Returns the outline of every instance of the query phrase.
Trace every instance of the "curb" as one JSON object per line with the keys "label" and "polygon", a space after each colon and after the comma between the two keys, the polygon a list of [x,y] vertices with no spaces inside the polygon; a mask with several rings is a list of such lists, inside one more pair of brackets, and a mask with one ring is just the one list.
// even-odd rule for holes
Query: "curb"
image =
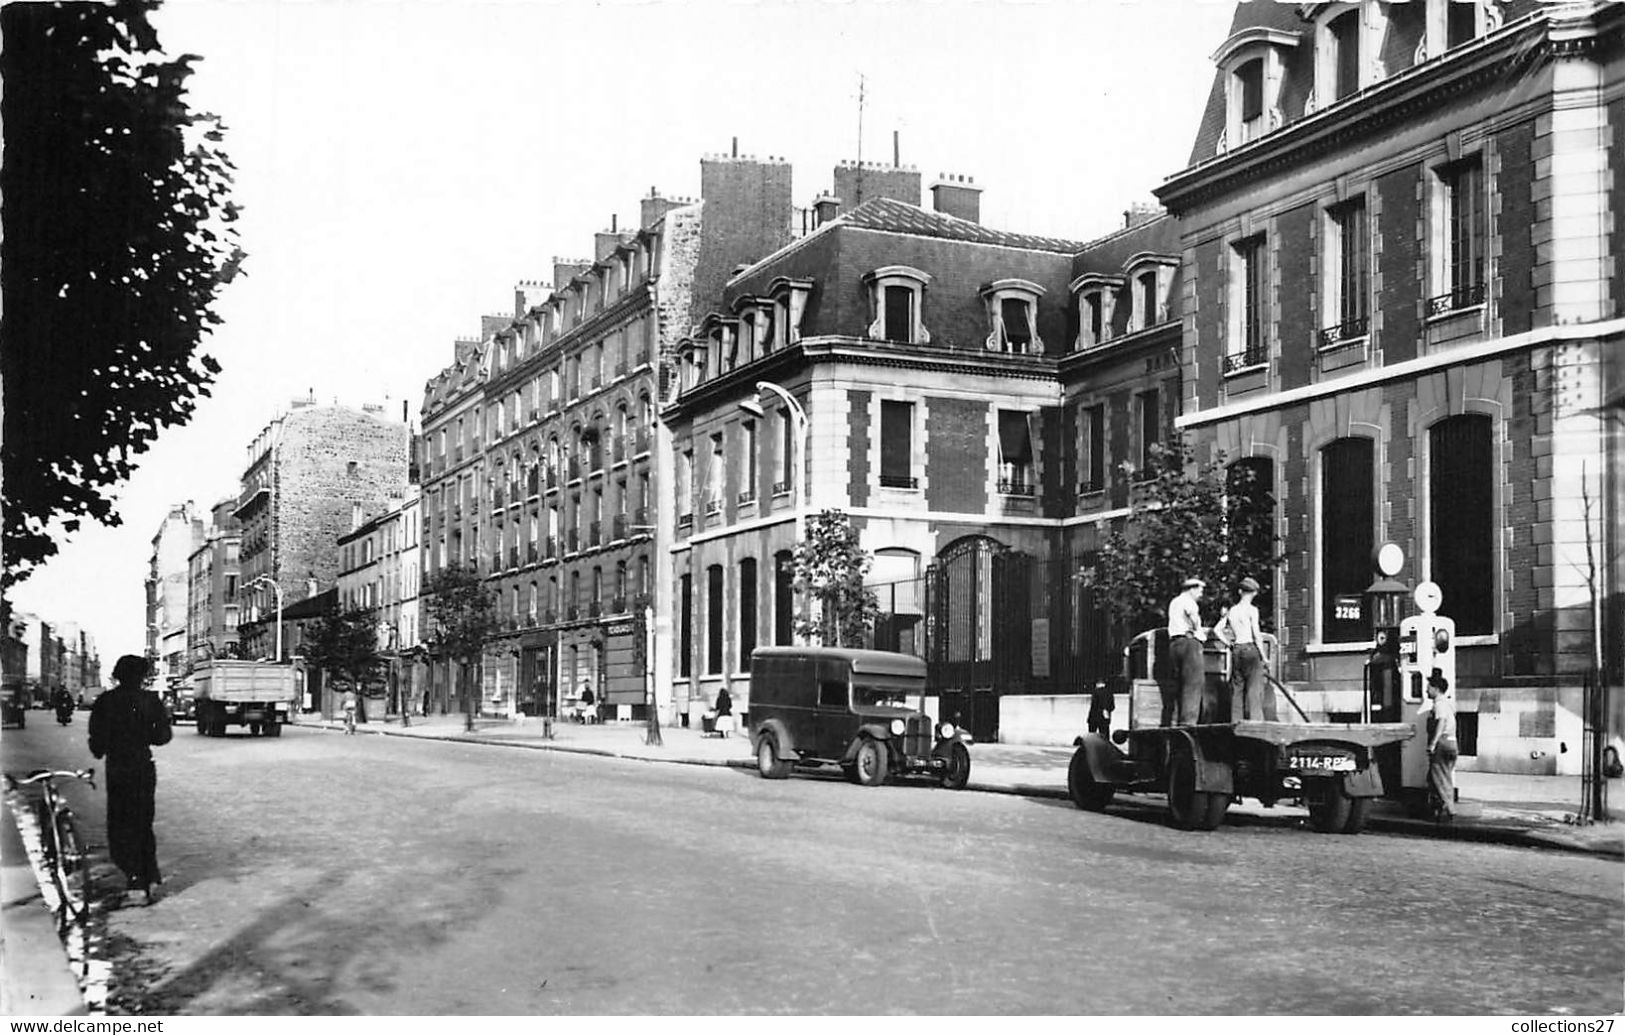
{"label": "curb", "polygon": [[9,803],[5,806],[0,839],[7,862],[0,869],[0,979],[0,1013],[9,1016],[83,1016],[90,1013],[51,914],[45,905],[34,870],[28,859]]}
{"label": "curb", "polygon": [[[1459,824],[1443,826],[1420,820],[1374,815],[1367,820],[1366,829],[1370,831],[1438,839],[1497,844],[1592,855],[1625,860],[1625,845],[1592,845],[1542,831],[1491,824]],[[755,770],[755,762],[743,759],[701,759],[689,757],[656,758],[606,749],[545,742],[540,743],[501,738],[471,739],[460,731],[457,735],[404,733],[393,729],[357,729],[361,732],[400,738],[561,752],[652,763]],[[1026,784],[1002,785],[977,782],[973,777],[964,789],[975,792],[1071,801],[1065,788]],[[1274,817],[1245,813],[1249,822],[1270,826],[1295,826],[1302,817],[1285,815]],[[308,724],[308,728],[337,732],[340,728],[324,724]],[[1132,807],[1149,810],[1158,806],[1133,802]]]}

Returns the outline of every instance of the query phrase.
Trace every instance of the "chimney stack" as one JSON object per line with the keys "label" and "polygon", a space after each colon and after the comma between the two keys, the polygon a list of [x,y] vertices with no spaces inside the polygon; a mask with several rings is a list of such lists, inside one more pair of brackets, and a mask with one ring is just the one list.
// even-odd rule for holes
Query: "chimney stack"
{"label": "chimney stack", "polygon": [[939,213],[979,223],[981,188],[975,186],[971,176],[941,174],[938,182],[931,187],[934,210]]}
{"label": "chimney stack", "polygon": [[1124,229],[1129,229],[1141,225],[1159,217],[1164,211],[1158,203],[1143,203],[1137,202],[1131,204],[1128,209],[1124,211]]}
{"label": "chimney stack", "polygon": [[825,194],[819,196],[813,200],[813,207],[815,215],[815,226],[821,226],[835,219],[839,216],[842,204],[841,199],[832,195]]}

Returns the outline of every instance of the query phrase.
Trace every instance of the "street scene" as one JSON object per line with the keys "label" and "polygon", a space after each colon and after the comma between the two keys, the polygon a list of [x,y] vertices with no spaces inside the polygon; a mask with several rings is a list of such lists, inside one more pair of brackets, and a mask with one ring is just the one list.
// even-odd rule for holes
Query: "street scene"
{"label": "street scene", "polygon": [[0,1013],[35,1017],[404,1016],[1613,1016],[1625,1004],[1625,232],[1625,0],[1340,2],[689,4],[115,3],[0,6],[4,436]]}

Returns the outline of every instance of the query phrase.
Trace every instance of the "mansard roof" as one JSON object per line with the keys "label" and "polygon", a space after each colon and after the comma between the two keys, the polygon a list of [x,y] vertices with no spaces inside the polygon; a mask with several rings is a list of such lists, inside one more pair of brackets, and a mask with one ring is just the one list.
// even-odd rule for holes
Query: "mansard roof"
{"label": "mansard roof", "polygon": [[1080,247],[1074,259],[1072,269],[1073,278],[1089,274],[1118,276],[1126,272],[1131,259],[1144,253],[1164,255],[1178,255],[1181,250],[1179,220],[1170,215],[1163,214],[1132,227],[1119,230]]}
{"label": "mansard roof", "polygon": [[1071,254],[1083,248],[1083,243],[1068,240],[996,230],[975,222],[928,210],[893,199],[881,197],[867,201],[841,216],[835,223],[845,226],[1027,250]]}

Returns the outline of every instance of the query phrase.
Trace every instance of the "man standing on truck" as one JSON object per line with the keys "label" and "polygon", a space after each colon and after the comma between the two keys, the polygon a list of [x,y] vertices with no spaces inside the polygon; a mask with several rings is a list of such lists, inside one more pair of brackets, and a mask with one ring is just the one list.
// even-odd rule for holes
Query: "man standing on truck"
{"label": "man standing on truck", "polygon": [[99,696],[92,707],[89,723],[89,749],[96,759],[106,758],[107,810],[107,837],[113,862],[126,874],[128,892],[144,892],[147,904],[154,902],[154,885],[161,883],[154,833],[156,772],[150,748],[168,743],[172,735],[167,713],[158,695],[143,688],[149,663],[141,656],[127,655],[120,657],[113,670],[114,689]]}
{"label": "man standing on truck", "polygon": [[1265,685],[1264,642],[1258,610],[1254,602],[1261,585],[1252,577],[1244,577],[1239,584],[1240,599],[1225,612],[1215,627],[1215,632],[1230,648],[1230,719],[1262,717],[1265,721],[1276,721],[1274,695]]}
{"label": "man standing on truck", "polygon": [[1204,718],[1201,714],[1205,673],[1202,645],[1207,633],[1202,624],[1199,603],[1205,588],[1205,581],[1192,576],[1184,581],[1181,593],[1174,597],[1168,607],[1169,657],[1174,684],[1164,684],[1163,725],[1178,724],[1197,724]]}

